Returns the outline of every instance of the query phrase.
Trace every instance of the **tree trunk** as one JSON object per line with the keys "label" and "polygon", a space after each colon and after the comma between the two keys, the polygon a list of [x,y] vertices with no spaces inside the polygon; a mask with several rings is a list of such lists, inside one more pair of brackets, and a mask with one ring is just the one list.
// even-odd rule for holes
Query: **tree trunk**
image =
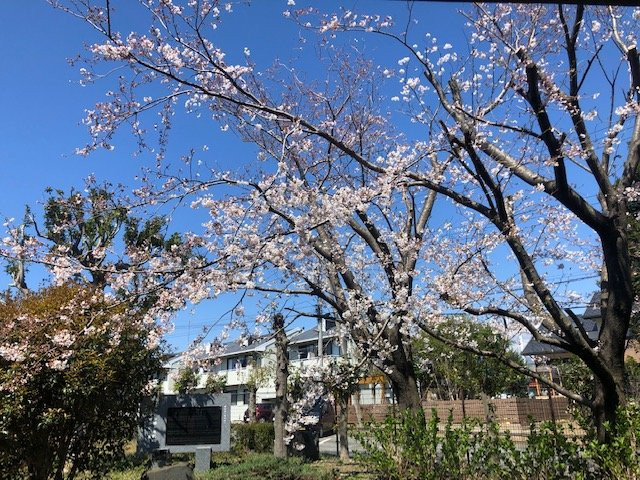
{"label": "tree trunk", "polygon": [[53,450],[50,446],[51,442],[51,437],[47,433],[43,435],[31,436],[31,445],[32,453],[29,457],[25,459],[29,480],[49,480],[54,467],[54,455]]}
{"label": "tree trunk", "polygon": [[464,389],[460,389],[461,406],[462,410],[462,416],[463,420],[466,420],[467,415],[466,414],[466,398],[465,391]]}
{"label": "tree trunk", "polygon": [[249,385],[249,403],[248,407],[249,413],[249,423],[256,423],[256,407],[257,387],[254,385]]}
{"label": "tree trunk", "polygon": [[409,370],[406,365],[402,368],[395,364],[388,375],[388,377],[391,382],[394,394],[397,400],[398,407],[402,410],[409,409],[417,411],[422,408],[420,396],[418,390],[417,381],[412,366]]}
{"label": "tree trunk", "polygon": [[49,474],[52,469],[52,465],[47,455],[43,460],[34,459],[28,463],[27,467],[29,479],[32,480],[48,480],[50,475]]}
{"label": "tree trunk", "polygon": [[494,418],[494,412],[495,406],[491,403],[487,394],[481,391],[480,396],[484,407],[486,423],[489,424],[493,422]]}
{"label": "tree trunk", "polygon": [[390,372],[387,375],[392,385],[393,389],[399,408],[403,410],[406,409],[417,410],[422,408],[420,395],[418,388],[418,382],[413,363],[411,348],[409,344],[405,344],[397,326],[389,333],[388,338],[391,343],[398,347],[391,353],[386,366]]}
{"label": "tree trunk", "polygon": [[348,429],[347,414],[348,416],[348,393],[339,392],[336,396],[337,407],[337,420],[336,418],[339,447],[339,458],[343,461],[349,461]]}
{"label": "tree trunk", "polygon": [[630,322],[634,296],[626,229],[626,211],[620,210],[615,217],[617,228],[608,235],[601,236],[603,250],[604,264],[601,286],[601,316],[600,335],[598,343],[600,361],[606,366],[606,371],[602,373],[596,371],[596,380],[594,384],[594,404],[592,410],[598,441],[605,443],[609,443],[611,431],[607,429],[605,423],[615,426],[617,408],[625,403],[625,393],[624,389],[626,337]]}
{"label": "tree trunk", "polygon": [[273,330],[275,334],[276,358],[275,391],[276,395],[274,409],[274,456],[277,458],[287,458],[287,446],[284,440],[286,435],[285,426],[288,408],[287,392],[288,366],[287,346],[288,342],[284,328],[284,317],[280,314],[275,314],[273,320]]}
{"label": "tree trunk", "polygon": [[[625,404],[624,379],[624,363],[608,361],[609,369],[611,371],[613,379],[609,379],[605,382],[596,377],[594,384],[594,397],[592,413],[598,441],[602,443],[608,443],[611,439],[611,427],[615,428],[617,408]],[[607,424],[610,426],[608,429]]]}
{"label": "tree trunk", "polygon": [[354,410],[356,418],[356,424],[358,428],[362,428],[363,426],[362,413],[360,399],[360,386],[359,384],[355,386],[357,388],[355,392],[352,396],[352,403],[354,407]]}

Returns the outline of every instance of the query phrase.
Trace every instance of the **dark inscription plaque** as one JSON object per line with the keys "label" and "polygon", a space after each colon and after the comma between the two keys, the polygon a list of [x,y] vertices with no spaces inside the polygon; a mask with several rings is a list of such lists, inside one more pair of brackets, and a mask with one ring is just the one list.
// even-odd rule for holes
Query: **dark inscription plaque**
{"label": "dark inscription plaque", "polygon": [[220,444],[221,440],[221,434],[222,408],[218,406],[210,406],[208,407],[178,407],[168,408],[166,427],[166,445],[201,445]]}

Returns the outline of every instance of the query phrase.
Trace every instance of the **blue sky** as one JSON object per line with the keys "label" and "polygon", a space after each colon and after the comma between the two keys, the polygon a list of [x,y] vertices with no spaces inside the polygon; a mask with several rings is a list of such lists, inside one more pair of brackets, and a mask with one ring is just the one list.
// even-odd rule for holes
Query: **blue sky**
{"label": "blue sky", "polygon": [[[39,212],[45,188],[49,186],[68,190],[72,187],[81,188],[86,177],[92,173],[100,180],[133,185],[141,167],[154,161],[149,155],[134,156],[135,147],[125,133],[118,137],[113,152],[98,151],[87,157],[78,156],[73,152],[88,141],[87,131],[80,123],[85,110],[103,97],[106,87],[104,83],[86,86],[80,86],[79,65],[72,66],[69,60],[84,52],[84,47],[97,39],[94,33],[82,22],[52,8],[43,1],[29,0],[5,0],[0,18],[0,53],[6,65],[0,72],[0,104],[2,108],[0,119],[0,160],[3,170],[0,180],[0,217],[20,219],[27,204]],[[286,1],[257,1],[249,6],[241,6],[220,26],[220,40],[230,54],[240,56],[245,46],[251,49],[253,60],[266,67],[277,56],[284,59],[296,56],[298,29],[292,22],[284,19],[281,12],[287,8]],[[178,155],[190,146],[186,137],[195,134],[202,144],[213,145],[206,160],[222,166],[247,147],[232,139],[212,133],[216,126],[202,123],[182,131],[179,122],[172,134],[172,152]],[[198,307],[193,313],[186,312],[178,316],[175,333],[167,339],[174,347],[180,349],[198,333],[200,327],[216,320],[230,305],[230,300],[224,298]],[[406,7],[403,2],[352,2],[341,3],[345,8],[397,14],[405,13]],[[452,32],[441,19],[455,14],[456,5],[435,3],[420,8],[431,18],[441,18],[434,28]],[[129,12],[119,12],[134,29],[137,19],[133,9]],[[10,281],[5,275],[0,275],[0,288],[6,288]],[[33,287],[39,280],[36,269],[29,279]],[[333,7],[327,2],[321,2],[329,12]],[[117,25],[126,33],[128,26]],[[313,66],[309,62],[308,67],[312,75]]]}
{"label": "blue sky", "polygon": [[[116,138],[114,152],[98,151],[85,158],[75,155],[74,150],[89,141],[86,129],[80,124],[84,110],[103,98],[107,88],[103,82],[83,87],[79,83],[78,65],[72,67],[68,60],[83,52],[83,47],[96,40],[95,33],[80,21],[51,8],[42,0],[4,0],[0,24],[0,54],[6,66],[0,71],[0,104],[2,108],[0,119],[0,163],[4,170],[0,178],[0,216],[20,218],[26,204],[35,207],[44,197],[44,189],[49,186],[66,189],[82,187],[83,179],[92,173],[100,180],[135,185],[134,178],[145,164],[151,165],[154,161],[149,154],[134,156],[135,147],[126,132]],[[244,47],[249,47],[258,66],[268,66],[277,55],[284,60],[297,54],[299,32],[294,23],[283,18],[282,11],[287,8],[285,0],[271,1],[262,0],[241,6],[221,26],[217,39],[230,56],[240,58]],[[192,146],[210,145],[210,151],[200,153],[206,161],[223,167],[231,164],[238,155],[249,152],[251,148],[228,136],[221,136],[216,125],[203,120],[186,124],[176,123],[172,136],[170,155],[178,156]],[[463,19],[455,13],[461,6],[452,3],[417,2],[414,13],[424,29],[433,32],[442,43],[464,44]],[[181,349],[196,335],[201,325],[210,324],[229,308],[230,298],[223,298],[200,306],[193,313],[185,312],[178,316],[175,333],[168,338],[174,348]],[[402,17],[406,10],[406,3],[398,1],[347,1],[340,4],[346,8]],[[126,2],[118,18],[126,18],[127,24],[113,27],[125,32],[136,27],[140,20]],[[392,52],[379,52],[375,40],[366,45],[358,45],[393,65],[397,58]],[[336,10],[338,3],[321,1],[320,6],[327,11]],[[311,59],[300,64],[313,76],[315,68]],[[3,274],[0,278],[0,288],[4,289],[10,281]]]}

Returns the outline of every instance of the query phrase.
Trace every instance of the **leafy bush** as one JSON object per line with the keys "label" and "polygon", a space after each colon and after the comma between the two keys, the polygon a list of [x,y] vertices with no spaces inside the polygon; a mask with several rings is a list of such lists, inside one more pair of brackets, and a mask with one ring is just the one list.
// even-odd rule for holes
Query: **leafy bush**
{"label": "leafy bush", "polygon": [[542,480],[549,479],[582,478],[601,478],[589,476],[595,472],[590,472],[594,467],[587,461],[582,448],[582,442],[577,440],[575,436],[569,436],[552,422],[543,422],[537,427],[532,423],[526,447],[523,451],[516,452],[514,463],[519,474],[516,478],[538,479]]}
{"label": "leafy bush", "polygon": [[389,416],[382,425],[369,424],[367,430],[355,435],[366,450],[366,455],[361,455],[360,459],[371,466],[381,478],[393,480],[410,479],[473,479],[498,477],[509,473],[514,463],[509,460],[514,456],[515,446],[508,436],[500,436],[496,425],[490,425],[484,430],[479,423],[470,419],[459,426],[453,427],[451,414],[440,432],[440,420],[434,411],[432,416],[427,422],[422,411],[415,413],[409,411],[402,414],[397,420]]}
{"label": "leafy bush", "polygon": [[[157,347],[151,347],[146,340],[147,330],[138,324],[135,310],[129,308],[122,302],[111,308],[94,300],[97,296],[93,289],[70,283],[33,292],[20,298],[10,298],[0,302],[0,338],[26,346],[23,359],[0,358],[0,478],[60,479],[66,468],[70,478],[78,472],[91,471],[95,478],[103,478],[102,473],[123,455],[125,445],[137,430],[141,405],[147,396],[149,381],[162,370],[162,351]],[[62,366],[47,361],[46,353],[62,346],[53,345],[51,339],[61,336],[74,339],[68,346],[70,353]],[[131,324],[118,326],[117,316],[128,315]]]}
{"label": "leafy bush", "polygon": [[612,479],[640,479],[640,425],[640,405],[631,402],[626,408],[619,411],[611,442],[607,444],[600,444],[592,438],[585,447],[585,456],[593,461],[599,468],[600,478]]}
{"label": "leafy bush", "polygon": [[227,378],[223,375],[218,375],[209,373],[206,380],[205,385],[205,392],[212,394],[222,393],[227,382]]}
{"label": "leafy bush", "polygon": [[245,424],[232,424],[232,436],[234,445],[234,449],[241,451],[268,452],[273,451],[273,444],[275,436],[274,431],[274,427],[272,423],[249,423]]}
{"label": "leafy bush", "polygon": [[199,376],[190,366],[185,366],[179,370],[178,374],[174,382],[174,387],[177,392],[181,394],[189,393],[194,390],[197,386],[199,382]]}
{"label": "leafy bush", "polygon": [[243,458],[242,462],[226,465],[221,465],[205,473],[198,475],[198,478],[202,480],[246,480],[254,478],[264,480],[328,480],[331,478],[328,472],[319,471],[298,458],[280,459],[271,455],[259,454],[252,454]]}
{"label": "leafy bush", "polygon": [[443,426],[434,410],[432,418],[426,421],[422,410],[416,413],[406,412],[397,418],[389,417],[381,424],[371,424],[356,436],[367,452],[358,458],[373,470],[380,479],[398,480],[403,479],[411,480],[462,479],[487,480],[507,478],[514,480],[553,480],[568,479],[591,480],[601,479],[632,480],[640,479],[640,463],[638,437],[640,430],[640,406],[632,404],[620,412],[616,428],[612,433],[612,441],[605,445],[597,443],[592,436],[580,437],[568,434],[551,422],[532,426],[526,447],[519,450],[507,432],[501,432],[495,422],[484,424],[468,419],[460,425],[453,426],[451,414]]}

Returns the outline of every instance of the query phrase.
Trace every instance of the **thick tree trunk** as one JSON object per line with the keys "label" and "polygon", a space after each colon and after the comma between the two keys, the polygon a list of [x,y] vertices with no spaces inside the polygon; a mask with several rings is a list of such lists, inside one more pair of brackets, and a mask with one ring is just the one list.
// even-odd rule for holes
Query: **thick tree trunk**
{"label": "thick tree trunk", "polygon": [[406,409],[417,410],[422,408],[420,395],[418,388],[418,382],[412,359],[412,354],[410,346],[404,342],[402,336],[397,328],[392,331],[388,337],[391,342],[398,347],[391,354],[387,367],[389,371],[387,375],[392,385],[394,393],[400,409]]}
{"label": "thick tree trunk", "polygon": [[603,384],[598,378],[594,383],[594,405],[592,409],[593,418],[598,441],[602,443],[608,443],[611,438],[611,427],[615,427],[617,408],[624,404],[624,400],[623,383],[621,383],[619,388],[612,388]]}
{"label": "thick tree trunk", "polygon": [[28,474],[30,480],[48,480],[52,469],[52,465],[48,456],[44,456],[43,460],[32,459],[33,461],[29,462],[27,466]]}
{"label": "thick tree trunk", "polygon": [[599,442],[609,442],[611,432],[606,427],[606,423],[615,426],[617,408],[625,404],[625,392],[624,388],[625,366],[624,362],[627,332],[629,327],[634,296],[626,228],[626,211],[622,209],[611,216],[616,219],[617,228],[606,235],[600,236],[603,249],[604,265],[601,286],[601,314],[600,337],[598,343],[599,357],[606,368],[605,372],[595,372],[593,416]]}
{"label": "thick tree trunk", "polygon": [[254,385],[249,385],[249,403],[248,407],[249,413],[249,423],[256,423],[256,407],[257,387]]}
{"label": "thick tree trunk", "polygon": [[288,366],[287,346],[288,342],[284,328],[284,317],[280,314],[275,314],[273,320],[273,330],[275,334],[276,358],[275,390],[276,395],[274,409],[274,456],[278,458],[287,458],[287,446],[284,440],[286,435],[285,426],[288,408],[287,392]]}
{"label": "thick tree trunk", "polygon": [[596,377],[594,384],[594,399],[592,413],[598,441],[602,443],[608,443],[611,439],[611,427],[615,428],[617,408],[625,404],[624,379],[624,365],[617,362],[609,362],[609,368],[613,375],[613,385],[611,380],[607,379],[606,383]]}
{"label": "thick tree trunk", "polygon": [[53,472],[55,455],[52,448],[50,447],[51,439],[49,435],[45,434],[41,436],[31,436],[32,442],[30,446],[32,448],[33,454],[28,457],[25,462],[27,467],[28,476],[29,480],[48,480]]}
{"label": "thick tree trunk", "polygon": [[348,393],[344,393],[340,392],[336,397],[337,405],[337,411],[338,415],[336,420],[339,446],[339,458],[343,461],[348,461],[350,458],[349,454],[348,435],[348,424],[347,420],[348,410]]}
{"label": "thick tree trunk", "polygon": [[391,366],[391,372],[387,375],[391,382],[394,394],[397,400],[398,407],[402,410],[409,409],[417,411],[422,408],[421,401],[418,389],[417,380],[412,365],[396,365]]}

